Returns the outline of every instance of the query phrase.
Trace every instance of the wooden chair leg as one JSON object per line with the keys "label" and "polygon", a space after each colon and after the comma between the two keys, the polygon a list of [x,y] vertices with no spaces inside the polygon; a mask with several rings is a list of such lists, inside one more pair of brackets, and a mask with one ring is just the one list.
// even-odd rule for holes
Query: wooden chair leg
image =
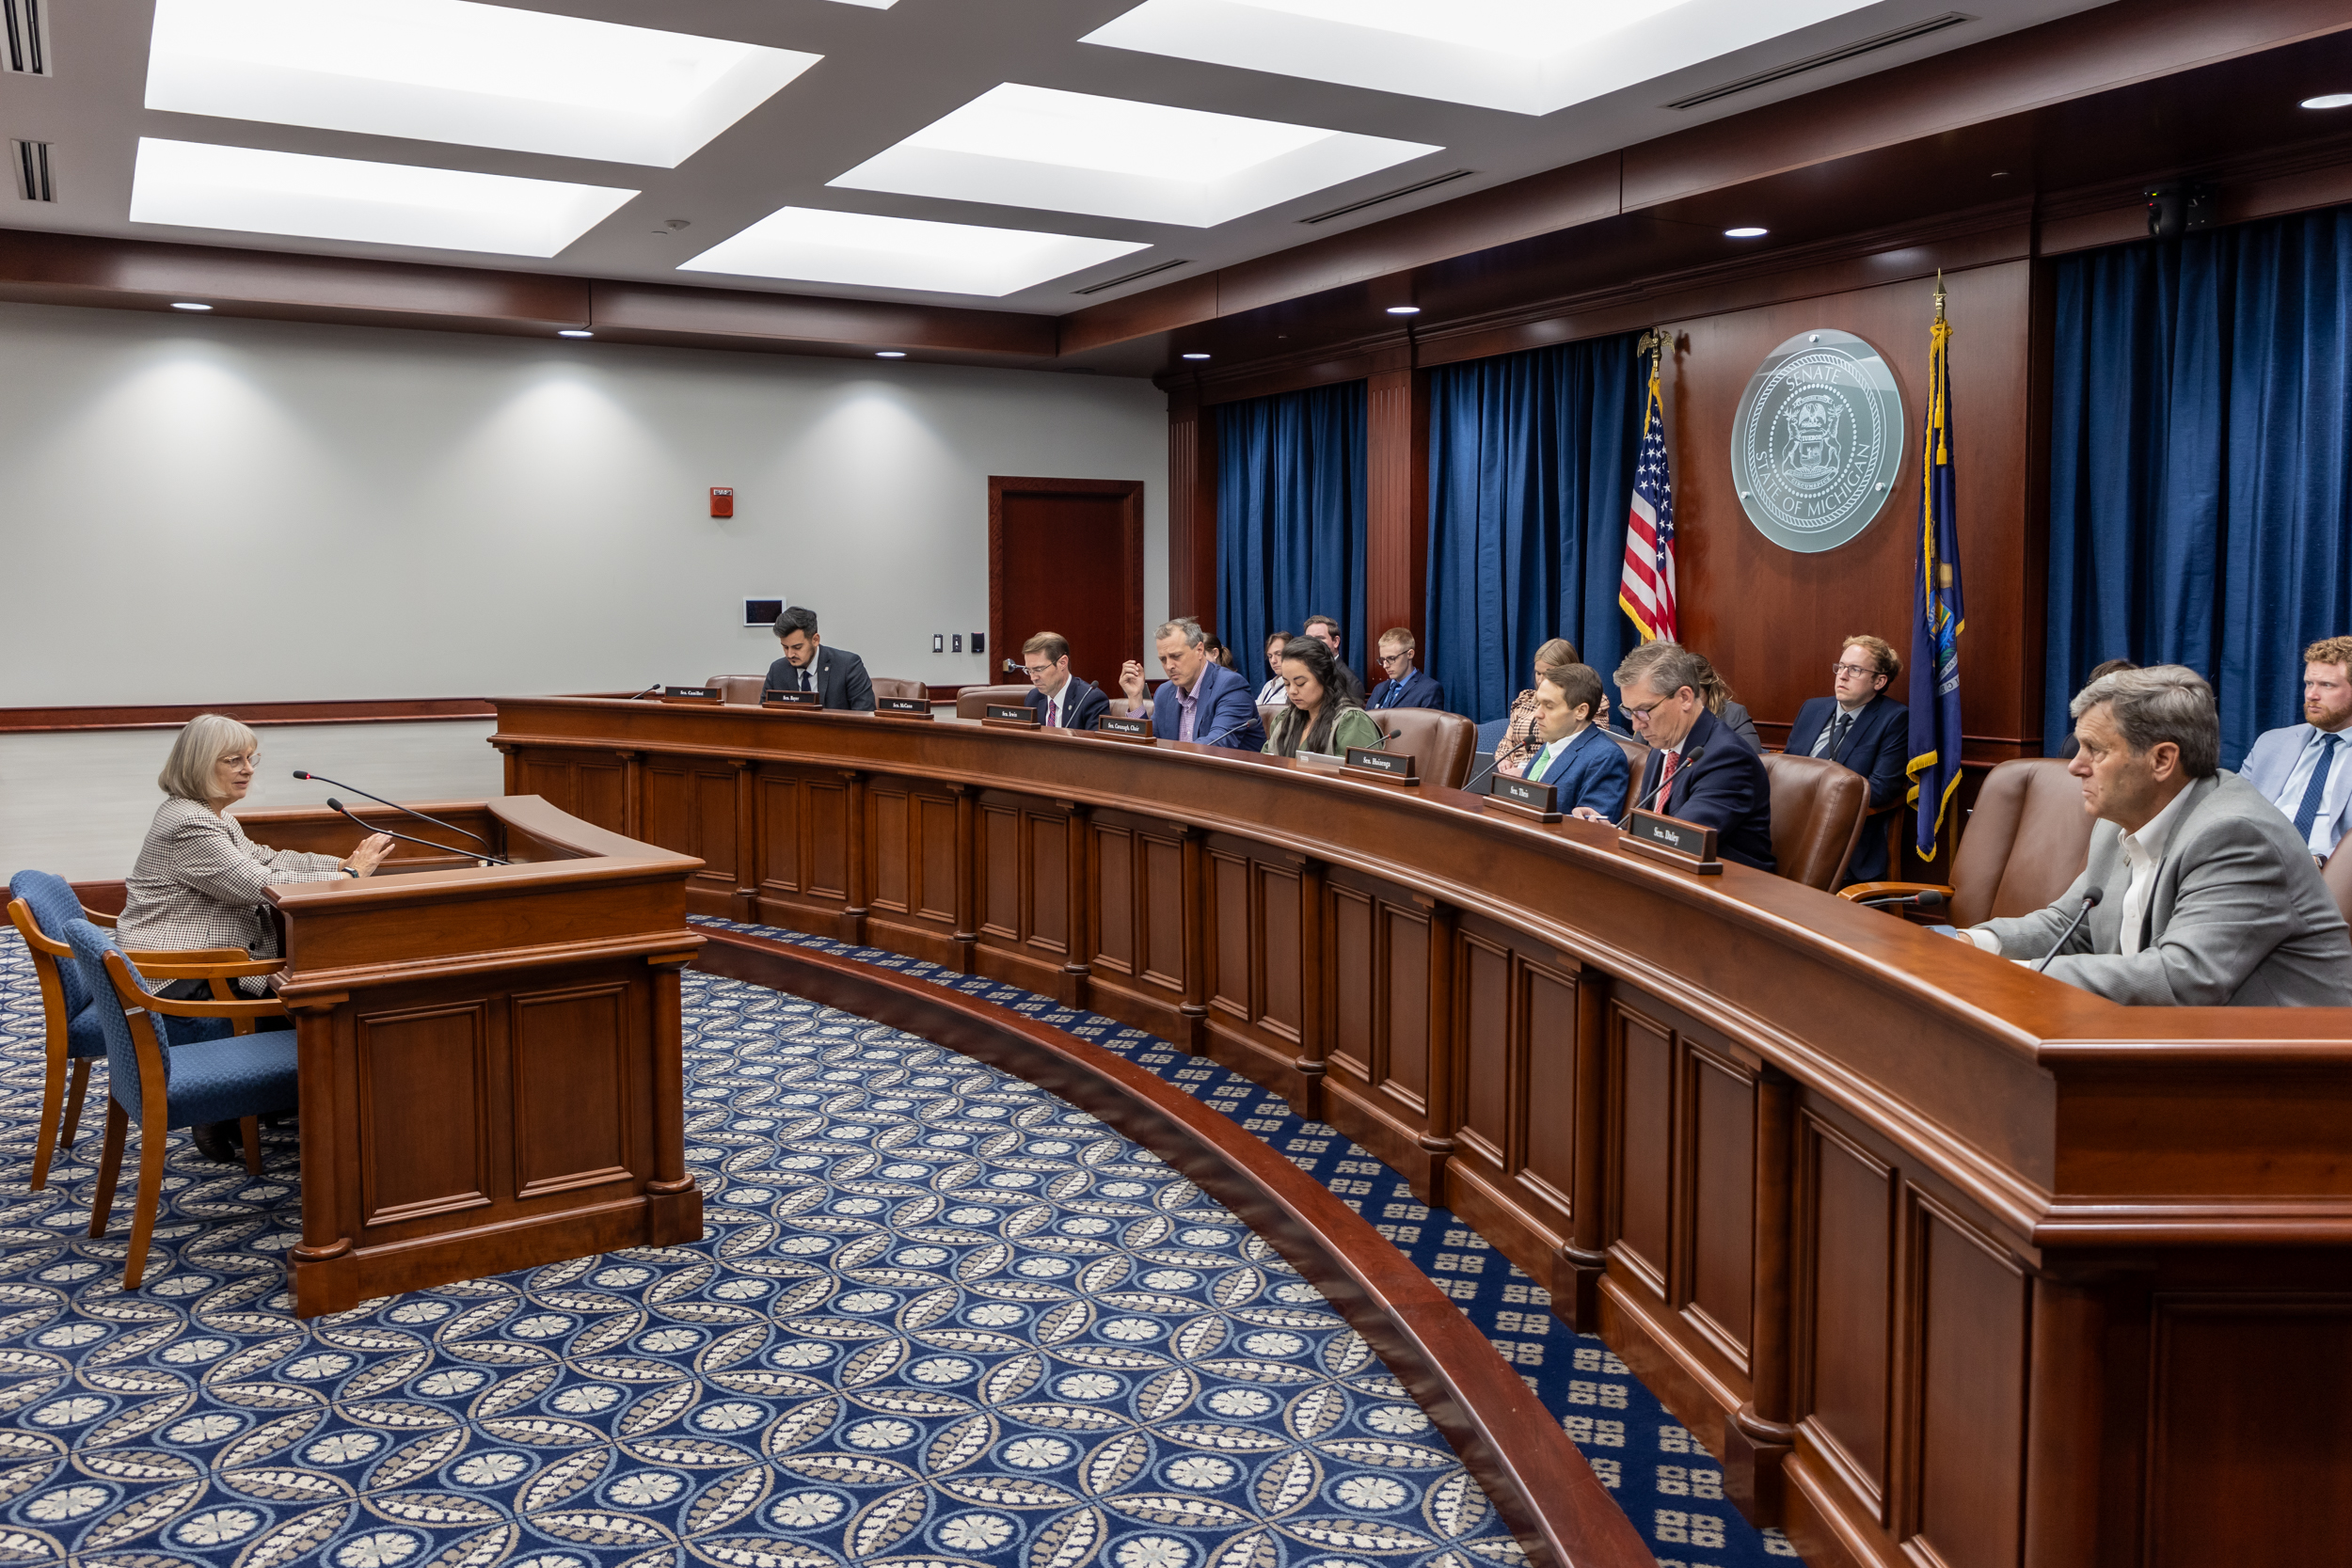
{"label": "wooden chair leg", "polygon": [[64,1094],[68,1065],[63,1043],[53,1039],[49,1047],[40,1113],[40,1121],[29,1187],[34,1193],[44,1190],[56,1144],[60,1106]]}
{"label": "wooden chair leg", "polygon": [[121,1105],[109,1096],[107,1122],[101,1159],[98,1184],[93,1199],[88,1236],[103,1237],[110,1213],[127,1132],[128,1117]]}
{"label": "wooden chair leg", "polygon": [[129,1248],[125,1260],[124,1290],[136,1290],[140,1284],[159,1207],[161,1180],[165,1164],[167,1137],[161,1130],[151,1126],[143,1128],[141,1157]]}
{"label": "wooden chair leg", "polygon": [[261,1148],[258,1116],[248,1116],[241,1119],[239,1124],[244,1146],[246,1166],[249,1174],[257,1177],[262,1174],[262,1160]]}
{"label": "wooden chair leg", "polygon": [[84,1057],[73,1060],[69,1093],[63,1117],[60,1148],[71,1149],[77,1137],[79,1118],[84,1105],[87,1087],[95,1057]]}

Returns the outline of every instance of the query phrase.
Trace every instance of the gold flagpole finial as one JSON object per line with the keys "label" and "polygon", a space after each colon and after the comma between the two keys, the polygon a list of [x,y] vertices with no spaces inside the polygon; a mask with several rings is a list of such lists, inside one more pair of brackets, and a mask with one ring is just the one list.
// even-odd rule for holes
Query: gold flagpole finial
{"label": "gold flagpole finial", "polygon": [[1947,295],[1944,278],[1943,269],[1939,268],[1936,277],[1935,303],[1936,312],[1936,321],[1940,323],[1946,320],[1946,306]]}
{"label": "gold flagpole finial", "polygon": [[1661,352],[1665,339],[1661,329],[1654,326],[1645,330],[1637,341],[1637,354],[1644,356],[1657,355]]}

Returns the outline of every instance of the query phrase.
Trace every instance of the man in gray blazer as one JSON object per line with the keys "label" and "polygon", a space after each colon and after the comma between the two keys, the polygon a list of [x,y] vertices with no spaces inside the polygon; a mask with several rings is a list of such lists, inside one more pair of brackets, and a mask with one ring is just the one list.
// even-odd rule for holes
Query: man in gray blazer
{"label": "man in gray blazer", "polygon": [[2325,862],[2343,837],[2352,800],[2352,637],[2331,637],[2312,643],[2304,651],[2303,708],[2307,722],[2263,733],[2249,751],[2238,771],[2290,819],[2317,862]]}
{"label": "man in gray blazer", "polygon": [[2219,727],[2212,689],[2198,673],[2179,665],[2112,673],[2089,685],[2069,705],[2081,748],[2068,770],[2082,781],[2086,808],[2096,816],[2087,868],[2055,905],[2029,915],[1985,922],[1965,933],[1979,948],[2036,963],[2057,944],[2091,894],[2099,900],[2066,938],[2047,974],[2125,1005],[2352,1006],[2352,936],[2295,828],[2241,776],[2218,771]]}
{"label": "man in gray blazer", "polygon": [[769,689],[814,690],[826,709],[873,712],[876,705],[869,677],[858,655],[820,643],[815,611],[793,605],[780,614],[773,626],[785,656],[771,663],[764,686]]}

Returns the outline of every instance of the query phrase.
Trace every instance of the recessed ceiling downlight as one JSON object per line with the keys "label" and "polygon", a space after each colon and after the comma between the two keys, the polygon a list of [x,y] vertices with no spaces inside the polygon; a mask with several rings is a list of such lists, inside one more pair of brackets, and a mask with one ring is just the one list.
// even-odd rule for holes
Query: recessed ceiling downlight
{"label": "recessed ceiling downlight", "polygon": [[1755,226],[1741,226],[1726,229],[1724,232],[1726,238],[1746,239],[1764,237],[1769,231],[1766,228]]}
{"label": "recessed ceiling downlight", "polygon": [[179,310],[197,312],[210,312],[214,308],[211,304],[182,301],[172,303],[170,308]]}

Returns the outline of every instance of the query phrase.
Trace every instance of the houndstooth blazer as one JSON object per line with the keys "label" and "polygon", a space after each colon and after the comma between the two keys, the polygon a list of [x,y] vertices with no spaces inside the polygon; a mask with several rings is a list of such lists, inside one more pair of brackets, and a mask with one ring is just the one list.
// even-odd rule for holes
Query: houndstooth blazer
{"label": "houndstooth blazer", "polygon": [[235,818],[186,799],[172,798],[159,806],[128,880],[128,899],[117,929],[123,947],[166,950],[230,947],[246,949],[259,958],[278,957],[276,927],[266,908],[262,889],[270,883],[327,880],[343,875],[337,856],[278,850],[251,843]]}

